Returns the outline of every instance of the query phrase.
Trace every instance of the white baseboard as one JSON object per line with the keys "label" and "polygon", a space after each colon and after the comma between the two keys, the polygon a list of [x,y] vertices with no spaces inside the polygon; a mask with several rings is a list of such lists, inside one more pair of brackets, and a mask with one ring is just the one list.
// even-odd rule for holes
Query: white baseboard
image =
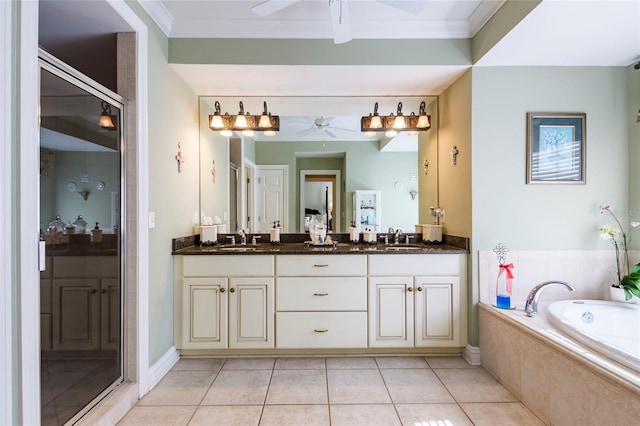
{"label": "white baseboard", "polygon": [[174,345],[153,365],[149,367],[148,373],[149,372],[146,383],[147,383],[149,391],[161,380],[180,359],[180,353],[176,349]]}
{"label": "white baseboard", "polygon": [[481,364],[480,348],[472,346],[467,344],[462,351],[462,357],[471,365],[476,366],[480,366]]}

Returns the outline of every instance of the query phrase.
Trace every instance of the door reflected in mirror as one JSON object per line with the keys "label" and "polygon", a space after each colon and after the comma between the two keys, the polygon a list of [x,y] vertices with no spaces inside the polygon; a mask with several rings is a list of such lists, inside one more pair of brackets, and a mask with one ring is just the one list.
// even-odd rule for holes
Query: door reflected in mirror
{"label": "door reflected in mirror", "polygon": [[312,218],[315,216],[317,220],[325,224],[329,232],[334,232],[341,229],[340,224],[340,217],[335,214],[336,211],[341,211],[340,206],[340,198],[337,193],[341,180],[341,175],[340,170],[301,170],[300,175],[300,221],[300,232],[309,232],[308,226]]}

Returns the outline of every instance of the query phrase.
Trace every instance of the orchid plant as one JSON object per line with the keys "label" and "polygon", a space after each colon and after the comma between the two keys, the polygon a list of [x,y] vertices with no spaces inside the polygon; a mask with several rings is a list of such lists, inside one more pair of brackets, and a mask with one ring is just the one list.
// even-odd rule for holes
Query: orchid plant
{"label": "orchid plant", "polygon": [[625,295],[625,300],[631,300],[633,295],[640,298],[640,262],[631,268],[629,262],[628,245],[631,241],[630,231],[634,228],[640,228],[640,222],[631,222],[629,231],[625,232],[620,222],[609,206],[600,206],[600,214],[608,213],[613,218],[618,227],[613,227],[607,224],[599,228],[600,234],[603,239],[611,241],[615,248],[616,262],[617,282],[612,285],[614,287],[623,288]]}

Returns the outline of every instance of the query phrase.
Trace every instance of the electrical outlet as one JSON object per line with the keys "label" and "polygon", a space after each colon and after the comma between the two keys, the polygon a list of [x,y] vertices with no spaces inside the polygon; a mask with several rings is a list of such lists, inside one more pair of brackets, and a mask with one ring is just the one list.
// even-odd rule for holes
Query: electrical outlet
{"label": "electrical outlet", "polygon": [[441,223],[445,223],[445,210],[443,209],[441,209],[440,212]]}
{"label": "electrical outlet", "polygon": [[226,222],[227,220],[227,212],[225,212],[227,211],[223,212],[223,221]]}
{"label": "electrical outlet", "polygon": [[193,221],[193,225],[197,225],[199,220],[199,216],[198,211],[194,211]]}
{"label": "electrical outlet", "polygon": [[149,229],[154,229],[155,227],[155,212],[151,212],[150,210],[148,218],[148,225]]}

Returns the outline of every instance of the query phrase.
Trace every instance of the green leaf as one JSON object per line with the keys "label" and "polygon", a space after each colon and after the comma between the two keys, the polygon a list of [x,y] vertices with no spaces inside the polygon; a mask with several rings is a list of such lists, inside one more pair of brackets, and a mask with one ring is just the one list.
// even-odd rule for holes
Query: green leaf
{"label": "green leaf", "polygon": [[632,269],[632,273],[640,273],[640,263],[638,263],[634,265]]}

